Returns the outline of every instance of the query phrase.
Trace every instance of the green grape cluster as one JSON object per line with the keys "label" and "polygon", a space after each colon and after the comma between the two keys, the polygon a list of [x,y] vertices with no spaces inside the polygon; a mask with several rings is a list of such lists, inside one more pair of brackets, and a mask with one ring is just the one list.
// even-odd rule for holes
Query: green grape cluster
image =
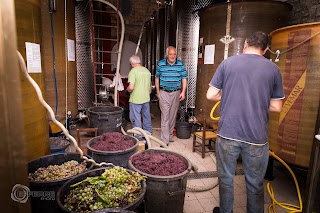
{"label": "green grape cluster", "polygon": [[85,171],[86,169],[86,163],[84,162],[80,163],[74,160],[73,160],[65,162],[61,165],[51,165],[47,167],[41,167],[36,170],[33,174],[31,172],[29,175],[29,179],[35,181],[53,181],[70,177],[81,173]]}
{"label": "green grape cluster", "polygon": [[82,212],[90,212],[98,209],[107,208],[120,208],[125,206],[135,201],[142,192],[142,188],[141,183],[147,178],[143,176],[136,172],[130,172],[123,168],[118,166],[117,166],[110,169],[106,169],[104,173],[100,176],[93,177],[89,177],[82,181],[71,186],[73,188],[68,195],[64,199],[65,204],[64,205],[67,209],[71,211]]}

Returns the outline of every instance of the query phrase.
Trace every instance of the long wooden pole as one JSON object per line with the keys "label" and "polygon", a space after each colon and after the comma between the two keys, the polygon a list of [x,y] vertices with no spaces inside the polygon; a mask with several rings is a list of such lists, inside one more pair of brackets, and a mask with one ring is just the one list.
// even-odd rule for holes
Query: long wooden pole
{"label": "long wooden pole", "polygon": [[[30,199],[24,200],[24,196],[27,191],[24,186],[27,186],[27,164],[25,154],[25,147],[23,129],[23,122],[20,85],[20,76],[17,57],[17,49],[16,28],[14,8],[14,0],[0,0],[0,114],[0,193],[1,212],[30,212]],[[21,202],[14,201],[16,200]]]}

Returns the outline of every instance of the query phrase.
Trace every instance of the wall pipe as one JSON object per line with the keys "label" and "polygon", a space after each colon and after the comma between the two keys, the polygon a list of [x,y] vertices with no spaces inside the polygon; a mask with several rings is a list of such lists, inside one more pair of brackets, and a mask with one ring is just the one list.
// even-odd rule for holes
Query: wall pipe
{"label": "wall pipe", "polygon": [[56,68],[55,51],[54,34],[53,17],[53,11],[57,10],[56,9],[56,7],[55,0],[52,5],[51,2],[51,0],[48,0],[48,7],[50,15],[51,34],[51,36],[52,51],[53,69],[53,75],[54,79],[55,95],[56,103],[55,110],[55,114],[59,113],[58,112],[58,92],[56,76]]}
{"label": "wall pipe", "polygon": [[137,46],[135,51],[135,55],[139,54],[138,53],[138,52],[140,45],[143,33],[145,24],[145,21],[142,25],[142,26],[139,37]]}

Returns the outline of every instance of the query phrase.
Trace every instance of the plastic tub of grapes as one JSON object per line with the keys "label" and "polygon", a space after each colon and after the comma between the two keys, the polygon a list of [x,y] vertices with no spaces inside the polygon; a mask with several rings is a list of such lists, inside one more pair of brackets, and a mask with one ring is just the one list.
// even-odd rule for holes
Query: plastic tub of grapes
{"label": "plastic tub of grapes", "polygon": [[105,132],[101,136],[95,137],[91,139],[87,142],[88,155],[90,155],[95,161],[99,163],[104,162],[111,163],[117,166],[122,166],[120,167],[128,168],[128,160],[133,154],[137,152],[138,144],[137,138],[117,132]]}
{"label": "plastic tub of grapes", "polygon": [[144,198],[146,191],[146,177],[136,172],[117,166],[113,167],[107,167],[91,170],[75,177],[66,182],[59,190],[57,194],[57,202],[60,208],[65,212],[69,212],[73,213],[78,212],[93,212],[100,210],[99,212],[113,212],[112,209],[119,209],[118,213],[123,211],[121,210],[134,211],[138,209]]}
{"label": "plastic tub of grapes", "polygon": [[105,209],[97,210],[91,213],[136,213],[133,211],[121,209],[111,208],[113,209]]}
{"label": "plastic tub of grapes", "polygon": [[[94,164],[84,162],[84,160],[80,158],[80,154],[76,153],[62,153],[64,154],[47,155],[29,162],[28,165],[29,179],[30,189],[30,193],[32,208],[32,213],[39,212],[43,213],[44,212],[49,213],[58,212],[60,209],[56,201],[56,194],[59,188],[68,180],[77,175],[93,168]],[[87,157],[91,159],[88,155]]]}
{"label": "plastic tub of grapes", "polygon": [[164,149],[149,149],[132,155],[129,160],[129,168],[147,177],[147,189],[145,198],[146,204],[146,211],[154,213],[182,213],[184,204],[185,194],[187,182],[187,176],[191,169],[191,164],[189,160],[182,155],[172,151]]}

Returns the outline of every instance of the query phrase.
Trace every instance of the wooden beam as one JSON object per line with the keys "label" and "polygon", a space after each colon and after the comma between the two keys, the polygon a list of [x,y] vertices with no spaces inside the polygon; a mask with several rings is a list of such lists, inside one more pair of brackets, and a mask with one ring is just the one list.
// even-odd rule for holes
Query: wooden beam
{"label": "wooden beam", "polygon": [[[12,190],[15,185],[19,184],[27,186],[28,181],[27,178],[27,163],[25,159],[25,152],[23,130],[23,123],[21,99],[19,68],[17,58],[17,47],[15,15],[14,4],[14,0],[0,0],[0,114],[0,184],[0,194],[1,212],[30,212],[30,204],[29,199],[24,203],[16,202],[11,197]],[[18,201],[24,192],[23,189],[18,187],[17,190],[21,190],[18,194],[13,193],[13,197],[17,197]]]}

